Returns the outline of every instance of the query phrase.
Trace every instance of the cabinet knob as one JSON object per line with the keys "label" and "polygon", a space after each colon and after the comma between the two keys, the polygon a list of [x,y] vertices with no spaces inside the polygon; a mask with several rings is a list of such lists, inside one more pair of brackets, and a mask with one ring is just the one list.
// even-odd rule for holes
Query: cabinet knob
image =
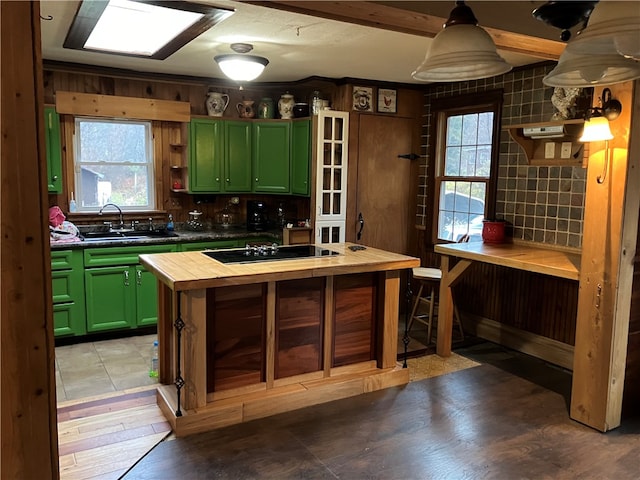
{"label": "cabinet knob", "polygon": [[257,178],[255,178],[255,181],[257,182],[260,180]]}
{"label": "cabinet knob", "polygon": [[54,182],[58,180],[58,176],[56,175],[55,174],[52,178],[52,182],[53,180]]}
{"label": "cabinet knob", "polygon": [[226,182],[230,182],[230,179],[228,178],[227,177]]}
{"label": "cabinet knob", "polygon": [[216,177],[215,181],[218,182],[220,180],[219,177]]}

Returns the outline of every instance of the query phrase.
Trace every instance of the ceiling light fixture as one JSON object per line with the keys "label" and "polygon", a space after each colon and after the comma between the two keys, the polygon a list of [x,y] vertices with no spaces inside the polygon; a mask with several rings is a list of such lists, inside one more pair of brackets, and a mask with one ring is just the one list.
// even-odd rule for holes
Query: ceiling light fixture
{"label": "ceiling light fixture", "polygon": [[574,39],[566,47],[571,53],[580,54],[617,54],[640,61],[640,9],[636,6],[630,7],[631,2],[619,1],[600,1],[590,17],[587,27],[578,33]]}
{"label": "ceiling light fixture", "polygon": [[561,87],[586,87],[598,85],[608,85],[628,81],[640,77],[640,63],[617,54],[597,55],[593,54],[585,55],[578,55],[571,53],[567,47],[560,57],[557,66],[543,78],[543,83],[548,86]]}
{"label": "ceiling light fixture", "polygon": [[259,56],[251,55],[247,55],[253,48],[252,44],[242,43],[234,43],[229,46],[236,54],[224,54],[215,56],[214,59],[218,64],[223,73],[229,78],[236,81],[252,81],[260,75],[269,62],[266,58]]}
{"label": "ceiling light fixture", "polygon": [[231,10],[186,2],[143,2],[127,0],[93,1],[81,1],[62,47],[73,49],[152,59],[163,60],[214,25],[233,14]]}
{"label": "ceiling light fixture", "polygon": [[480,79],[499,75],[509,71],[513,68],[497,53],[495,44],[490,36],[485,30],[478,26],[478,21],[469,7],[465,5],[463,1],[456,1],[455,6],[443,28],[433,40],[422,64],[411,74],[413,79],[428,82],[450,82]]}
{"label": "ceiling light fixture", "polygon": [[550,1],[537,8],[532,11],[533,17],[551,26],[561,29],[560,39],[565,42],[570,39],[571,33],[570,29],[581,22],[585,25],[597,1]]}

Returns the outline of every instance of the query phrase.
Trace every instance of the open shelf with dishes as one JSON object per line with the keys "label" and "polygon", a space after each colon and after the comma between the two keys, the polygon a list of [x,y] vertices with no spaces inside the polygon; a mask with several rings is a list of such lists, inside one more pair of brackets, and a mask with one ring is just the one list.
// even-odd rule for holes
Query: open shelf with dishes
{"label": "open shelf with dishes", "polygon": [[588,144],[577,141],[583,131],[584,119],[574,119],[573,120],[555,121],[505,126],[504,129],[508,131],[513,140],[520,145],[524,152],[530,165],[558,165],[581,166],[586,155]]}

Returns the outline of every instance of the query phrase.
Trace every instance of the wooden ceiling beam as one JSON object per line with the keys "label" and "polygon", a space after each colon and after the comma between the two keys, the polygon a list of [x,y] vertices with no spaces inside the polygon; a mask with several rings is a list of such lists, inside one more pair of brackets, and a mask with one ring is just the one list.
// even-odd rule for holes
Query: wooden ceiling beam
{"label": "wooden ceiling beam", "polygon": [[[273,1],[252,1],[244,2],[256,5],[338,21],[432,38],[441,31],[446,19],[439,17],[365,1],[298,1],[275,0]],[[498,49],[529,55],[548,60],[557,60],[564,49],[565,43],[488,27],[483,27],[493,39]]]}

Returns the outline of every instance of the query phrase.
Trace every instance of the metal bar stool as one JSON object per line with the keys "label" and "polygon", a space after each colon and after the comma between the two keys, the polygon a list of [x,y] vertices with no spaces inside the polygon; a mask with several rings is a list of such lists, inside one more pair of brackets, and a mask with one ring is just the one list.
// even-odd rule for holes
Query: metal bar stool
{"label": "metal bar stool", "polygon": [[[417,267],[412,269],[412,278],[420,282],[420,286],[412,310],[409,325],[407,330],[410,331],[414,321],[417,321],[427,326],[427,345],[431,343],[432,331],[434,325],[433,321],[437,306],[436,289],[439,289],[439,283],[442,277],[441,270],[434,268]],[[464,339],[464,333],[457,309],[454,303],[454,324],[457,324],[462,339]],[[428,314],[417,314],[421,304],[424,304],[428,309]]]}

